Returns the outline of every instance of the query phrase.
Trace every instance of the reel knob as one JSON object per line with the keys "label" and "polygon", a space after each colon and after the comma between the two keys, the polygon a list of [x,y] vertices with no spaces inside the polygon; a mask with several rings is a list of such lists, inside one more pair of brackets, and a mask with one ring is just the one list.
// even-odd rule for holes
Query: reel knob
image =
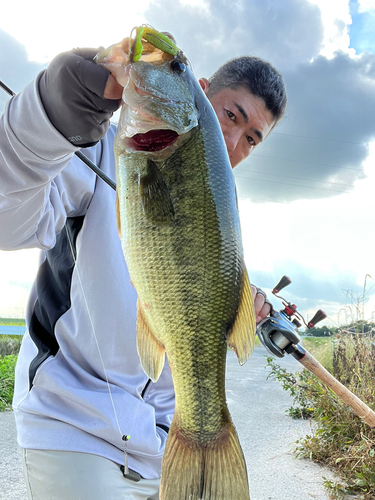
{"label": "reel knob", "polygon": [[319,322],[327,317],[327,316],[324,311],[320,309],[316,313],[310,321],[307,326],[308,328],[312,328],[313,327]]}
{"label": "reel knob", "polygon": [[278,293],[284,288],[292,283],[291,279],[288,277],[284,275],[277,284],[272,291],[273,294],[277,294]]}

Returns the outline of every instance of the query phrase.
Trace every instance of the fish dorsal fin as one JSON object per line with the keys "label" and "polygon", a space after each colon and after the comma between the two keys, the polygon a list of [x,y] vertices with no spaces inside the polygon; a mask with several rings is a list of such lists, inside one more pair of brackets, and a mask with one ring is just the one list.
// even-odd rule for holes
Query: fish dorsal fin
{"label": "fish dorsal fin", "polygon": [[232,348],[238,358],[239,363],[242,365],[246,362],[251,355],[253,350],[255,341],[256,327],[254,305],[250,281],[245,266],[243,268],[241,294],[237,314],[231,330],[229,333],[227,341],[228,346]]}
{"label": "fish dorsal fin", "polygon": [[141,363],[142,368],[148,377],[155,383],[158,379],[164,366],[165,354],[165,348],[155,337],[148,324],[143,311],[138,300],[137,329],[137,348]]}
{"label": "fish dorsal fin", "polygon": [[168,187],[156,163],[149,159],[147,160],[147,171],[144,175],[140,177],[139,186],[143,209],[146,216],[152,223],[159,225],[171,222],[174,218],[174,208]]}

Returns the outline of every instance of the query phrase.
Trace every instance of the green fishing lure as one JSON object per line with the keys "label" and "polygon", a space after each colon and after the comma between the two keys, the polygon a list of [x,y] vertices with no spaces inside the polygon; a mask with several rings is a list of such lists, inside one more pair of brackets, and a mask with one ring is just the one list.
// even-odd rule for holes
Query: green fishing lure
{"label": "green fishing lure", "polygon": [[173,56],[177,56],[180,50],[172,40],[166,35],[148,26],[141,26],[135,28],[136,34],[134,41],[131,48],[131,58],[135,63],[140,59],[142,55],[143,49],[142,39],[146,40],[149,43],[154,46],[158,49],[168,54]]}

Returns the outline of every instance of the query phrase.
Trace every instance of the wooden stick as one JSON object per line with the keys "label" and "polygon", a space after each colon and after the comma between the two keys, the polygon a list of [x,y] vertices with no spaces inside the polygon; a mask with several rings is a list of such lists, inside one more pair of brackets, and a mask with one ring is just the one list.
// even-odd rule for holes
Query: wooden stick
{"label": "wooden stick", "polygon": [[[297,360],[307,369],[317,376],[326,385],[336,393],[338,397],[342,399],[364,422],[374,429],[375,425],[375,412],[335,378],[306,350],[300,346],[298,346],[298,352],[304,356],[301,357],[292,353]],[[303,351],[306,353],[303,355]]]}

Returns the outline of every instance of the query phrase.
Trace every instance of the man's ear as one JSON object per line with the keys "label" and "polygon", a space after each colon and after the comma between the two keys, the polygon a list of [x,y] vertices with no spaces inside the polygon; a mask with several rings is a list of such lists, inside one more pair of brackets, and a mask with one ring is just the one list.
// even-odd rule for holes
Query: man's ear
{"label": "man's ear", "polygon": [[199,80],[200,86],[201,86],[205,94],[207,94],[209,87],[209,82],[206,78],[202,78],[200,79]]}

